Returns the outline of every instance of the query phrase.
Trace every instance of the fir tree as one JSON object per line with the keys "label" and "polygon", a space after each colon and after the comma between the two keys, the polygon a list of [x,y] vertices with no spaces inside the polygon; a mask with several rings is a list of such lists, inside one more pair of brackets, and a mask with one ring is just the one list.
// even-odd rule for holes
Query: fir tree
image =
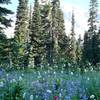
{"label": "fir tree", "polygon": [[52,43],[51,30],[51,25],[50,27],[51,23],[50,15],[51,17],[50,13],[51,15],[50,11],[51,13],[50,7],[51,9],[51,4],[50,3],[45,5],[44,5],[42,9],[41,10],[41,14],[42,28],[43,30],[41,31],[45,34],[44,35],[43,39],[44,37],[43,41],[44,39],[43,43],[45,48],[44,49],[44,63],[46,63],[50,65],[51,65],[52,61],[53,63],[52,58]]}
{"label": "fir tree", "polygon": [[77,45],[76,50],[76,60],[78,64],[82,59],[82,41],[81,36],[80,34],[77,42],[76,43],[76,47]]}
{"label": "fir tree", "polygon": [[[62,11],[60,7],[60,1],[58,0],[57,14],[56,17],[57,15],[56,19],[57,17],[57,24],[58,38],[58,57],[61,58],[66,58],[66,56],[67,56],[65,52],[66,52],[68,43],[68,37],[66,36],[65,29],[64,20],[64,16]],[[63,48],[61,45],[61,44],[65,46]],[[62,50],[66,49],[65,50],[65,51]],[[58,59],[57,58],[57,60],[58,60]]]}
{"label": "fir tree", "polygon": [[90,4],[89,15],[88,24],[89,28],[87,34],[86,32],[87,36],[87,40],[86,38],[86,34],[84,37],[84,56],[85,54],[84,58],[88,61],[92,63],[94,63],[94,58],[95,60],[94,56],[95,58],[94,53],[93,49],[95,48],[94,38],[97,36],[95,36],[96,34],[96,29],[97,31],[96,25],[97,21],[96,16],[97,18],[97,0],[90,0]]}
{"label": "fir tree", "polygon": [[52,3],[51,17],[51,25],[52,33],[51,31],[52,43],[52,55],[53,63],[56,62],[57,57],[58,53],[59,46],[58,45],[58,32],[57,27],[58,25],[57,20],[56,16],[57,18],[57,14],[58,4],[59,4],[58,0],[53,0]]}
{"label": "fir tree", "polygon": [[90,0],[90,4],[89,15],[88,23],[89,29],[88,29],[90,40],[92,37],[92,36],[96,34],[97,26],[96,28],[97,18],[97,8],[98,4],[97,6],[97,0]]}
{"label": "fir tree", "polygon": [[89,33],[87,32],[85,32],[84,36],[84,40],[83,47],[84,45],[83,52],[83,61],[89,61],[89,59],[91,59],[90,51],[91,47],[90,46],[90,42]]}
{"label": "fir tree", "polygon": [[8,64],[8,53],[7,44],[7,40],[6,35],[0,33],[0,65]]}
{"label": "fir tree", "polygon": [[18,46],[18,55],[16,59],[19,60],[19,64],[20,66],[24,66],[25,61],[24,61],[23,57],[24,59],[25,49],[25,41],[26,43],[25,39],[26,41],[26,36],[28,24],[28,6],[27,8],[28,1],[26,0],[19,0],[19,5],[17,9],[17,18],[16,22],[15,26],[16,24],[15,31],[15,40]]}
{"label": "fir tree", "polygon": [[42,31],[41,27],[42,29],[41,25],[41,21],[40,8],[39,1],[37,0],[35,0],[34,6],[33,10],[34,8],[34,11],[32,15],[32,20],[31,35],[31,40],[32,50],[34,58],[34,63],[36,66],[40,66],[41,61],[42,57],[41,59],[42,55],[41,57],[42,51],[42,44],[43,46],[42,41]]}
{"label": "fir tree", "polygon": [[65,31],[64,18],[62,11],[60,8],[60,1],[58,0],[53,0],[52,3],[52,12],[51,10],[52,22],[51,20],[52,24],[51,27],[52,25],[52,35],[53,43],[52,41],[53,45],[53,58],[55,61],[56,62],[57,62],[60,55],[59,56],[59,52],[62,53],[60,52],[62,48],[60,47],[61,45],[60,46],[61,42],[63,42],[64,37],[66,37]]}
{"label": "fir tree", "polygon": [[93,44],[93,64],[95,65],[100,62],[100,29],[95,36],[94,34],[92,39],[93,43],[92,46]]}
{"label": "fir tree", "polygon": [[[0,7],[0,24],[6,27],[6,28],[10,26],[11,28],[11,24],[12,20],[11,19],[7,19],[6,17],[8,14],[12,14],[14,13],[10,10],[6,8],[2,7]],[[10,0],[0,0],[0,4],[2,5],[3,4],[7,4],[11,3]],[[0,34],[1,32],[4,27],[0,26]]]}
{"label": "fir tree", "polygon": [[72,62],[76,62],[76,45],[75,32],[75,24],[74,11],[72,11],[72,23],[71,21],[72,25],[71,33],[70,42],[70,49],[69,52],[70,50],[69,54],[69,58]]}
{"label": "fir tree", "polygon": [[[3,29],[6,28],[11,27],[11,24],[12,20],[11,19],[7,19],[6,15],[7,17],[8,14],[12,14],[14,13],[10,10],[9,10],[6,8],[0,6],[0,25],[1,23],[0,28],[0,65],[4,67],[4,66],[8,66],[9,62],[9,58],[10,60],[9,55],[8,44],[9,42],[6,36],[6,35],[3,34]],[[10,4],[11,3],[10,0],[1,0],[0,2],[1,6],[3,4]]]}

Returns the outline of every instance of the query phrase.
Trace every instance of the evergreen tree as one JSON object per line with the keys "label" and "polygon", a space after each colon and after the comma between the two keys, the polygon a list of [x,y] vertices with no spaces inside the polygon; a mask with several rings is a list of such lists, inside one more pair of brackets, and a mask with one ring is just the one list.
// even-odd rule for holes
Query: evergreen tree
{"label": "evergreen tree", "polygon": [[26,49],[27,55],[28,65],[29,67],[33,67],[34,63],[33,55],[31,41],[31,36],[32,32],[31,34],[32,24],[32,5],[30,5],[29,13],[28,22],[28,29],[26,43]]}
{"label": "evergreen tree", "polygon": [[71,33],[70,42],[70,46],[69,50],[70,48],[69,53],[69,58],[72,62],[76,62],[76,44],[75,33],[75,29],[74,31],[75,27],[75,24],[74,11],[72,11],[72,23],[71,21],[72,25]]}
{"label": "evergreen tree", "polygon": [[[67,36],[66,37],[65,29],[64,20],[64,16],[62,11],[60,7],[60,1],[57,3],[59,4],[57,10],[57,18],[56,16],[57,20],[57,22],[58,26],[57,24],[58,36],[58,47],[59,45],[58,50],[58,54],[59,58],[66,58],[67,54],[66,56],[66,52],[68,44],[68,40],[69,40]],[[62,45],[65,47],[60,46]]]}
{"label": "evergreen tree", "polygon": [[95,65],[100,62],[100,29],[99,31],[95,36],[94,34],[92,40],[93,42],[93,64]]}
{"label": "evergreen tree", "polygon": [[7,39],[5,35],[0,33],[0,65],[8,64],[8,55],[7,52],[8,54],[7,49]]}
{"label": "evergreen tree", "polygon": [[96,33],[96,28],[97,30],[96,26],[97,20],[96,21],[97,13],[97,0],[91,0],[90,3],[89,15],[88,24],[89,28],[87,33],[85,34],[84,39],[84,56],[85,54],[84,58],[88,61],[92,63],[94,63],[94,58],[95,60],[94,56],[94,52],[93,50],[95,47],[94,39],[96,36],[95,37]]}
{"label": "evergreen tree", "polygon": [[91,48],[89,44],[90,44],[90,42],[89,33],[87,32],[85,32],[84,36],[84,40],[83,47],[84,45],[83,54],[83,60],[85,61],[89,61],[90,58],[91,60],[90,50]]}
{"label": "evergreen tree", "polygon": [[60,48],[61,44],[65,44],[63,43],[64,37],[66,37],[65,31],[64,18],[62,11],[60,8],[60,1],[58,0],[53,0],[52,3],[52,8],[51,13],[52,19],[51,23],[52,21],[52,26],[51,24],[52,28],[52,35],[53,43],[52,41],[53,45],[53,58],[55,61],[56,62],[57,62],[60,55],[59,52],[62,54],[63,52],[62,53],[60,52],[62,48],[61,47]]}
{"label": "evergreen tree", "polygon": [[[60,2],[59,0],[55,0],[50,3],[50,1],[48,4],[44,5],[43,9],[42,10],[42,19],[43,33],[45,33],[44,37],[45,43],[44,41],[45,45],[46,57],[48,64],[52,65],[54,62],[57,63],[59,58],[61,58],[62,55],[62,57],[66,56],[64,54],[65,50],[64,52],[65,48],[61,45],[63,45],[67,44],[63,42],[65,42],[67,38],[65,37],[67,37],[65,33],[64,18],[63,14],[60,8]],[[63,48],[63,52],[61,52],[62,50]]]}
{"label": "evergreen tree", "polygon": [[[2,27],[2,25],[6,27],[12,26],[11,25],[12,20],[11,19],[7,19],[6,17],[8,14],[12,14],[14,13],[10,10],[6,8],[2,7],[0,7],[0,25],[1,23],[0,28],[0,34],[1,32],[4,27]],[[0,0],[0,4],[2,5],[3,4],[7,4],[11,3],[10,0]]]}
{"label": "evergreen tree", "polygon": [[28,6],[27,8],[28,1],[26,0],[19,0],[19,5],[17,9],[17,18],[16,22],[15,26],[16,24],[15,31],[15,39],[16,43],[18,46],[18,55],[16,59],[19,61],[19,66],[24,66],[25,60],[24,62],[25,48],[26,36],[28,24]]}
{"label": "evergreen tree", "polygon": [[36,66],[40,66],[42,57],[42,52],[43,48],[42,44],[43,46],[42,39],[43,34],[42,36],[43,33],[42,32],[41,21],[40,8],[39,1],[38,0],[35,0],[34,5],[34,11],[32,15],[32,20],[31,35],[31,40],[32,50],[34,58],[34,63]]}
{"label": "evergreen tree", "polygon": [[80,34],[77,42],[76,45],[77,46],[76,51],[76,60],[78,64],[82,59],[82,41],[81,36]]}
{"label": "evergreen tree", "polygon": [[[12,20],[11,19],[7,19],[6,15],[7,17],[8,14],[12,14],[14,13],[10,10],[9,10],[6,8],[0,6],[0,65],[4,67],[4,66],[8,66],[9,62],[9,58],[10,60],[9,55],[8,44],[9,42],[6,36],[6,35],[3,34],[3,29],[6,28],[11,27],[11,24]],[[0,2],[1,6],[3,4],[10,4],[11,3],[10,0],[1,0]]]}
{"label": "evergreen tree", "polygon": [[50,13],[51,15],[51,11],[50,7],[51,9],[51,4],[49,3],[45,5],[44,5],[42,9],[41,10],[41,15],[42,27],[42,31],[44,34],[43,39],[44,37],[43,41],[44,39],[43,43],[45,48],[44,49],[44,63],[46,63],[50,65],[51,65],[52,61],[53,63],[52,58],[52,42],[51,29],[51,22],[50,15],[51,17]]}
{"label": "evergreen tree", "polygon": [[88,24],[89,28],[88,31],[90,39],[92,38],[92,36],[96,34],[97,26],[96,28],[97,20],[97,0],[90,0],[90,4],[89,15]]}
{"label": "evergreen tree", "polygon": [[58,62],[55,60],[57,60],[58,50],[59,49],[58,42],[58,33],[57,26],[58,28],[57,14],[59,4],[59,0],[53,0],[52,3],[51,17],[51,25],[52,33],[51,31],[52,45],[52,55],[53,63],[56,62],[54,63]]}

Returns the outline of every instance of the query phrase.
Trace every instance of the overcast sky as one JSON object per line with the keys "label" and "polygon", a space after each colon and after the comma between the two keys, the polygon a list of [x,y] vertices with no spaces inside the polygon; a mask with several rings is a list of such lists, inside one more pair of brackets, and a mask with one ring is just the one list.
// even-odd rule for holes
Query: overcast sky
{"label": "overcast sky", "polygon": [[[73,7],[75,10],[75,17],[76,25],[75,30],[76,36],[77,38],[80,33],[83,37],[83,35],[85,30],[87,30],[87,24],[88,14],[89,4],[90,0],[60,0],[61,2],[61,9],[62,9],[64,13],[65,25],[66,29],[66,33],[69,34],[71,29],[71,14]],[[16,13],[16,11],[18,4],[18,0],[11,0],[12,4],[7,5],[3,5],[6,7],[10,9],[15,13]],[[6,30],[8,38],[9,37],[13,36],[12,34],[14,30],[14,23],[12,23],[12,25],[13,27]],[[16,17],[16,16],[15,14],[10,16],[14,21]],[[29,0],[29,4],[33,4],[34,0]],[[98,0],[99,5],[98,9],[100,9],[100,0]]]}

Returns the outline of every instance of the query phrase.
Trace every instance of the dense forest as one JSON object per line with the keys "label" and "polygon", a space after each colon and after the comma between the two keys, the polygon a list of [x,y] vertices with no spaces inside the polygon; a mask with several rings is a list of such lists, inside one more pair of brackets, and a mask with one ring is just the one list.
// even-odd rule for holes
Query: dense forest
{"label": "dense forest", "polygon": [[[77,40],[75,37],[75,26],[75,19],[74,8],[72,11],[72,22],[71,20],[72,27],[69,35],[65,32],[64,15],[60,7],[60,1],[58,0],[52,0],[52,2],[48,1],[49,2],[43,2],[43,4],[40,4],[38,0],[34,0],[34,7],[32,4],[29,8],[28,5],[28,0],[19,0],[19,5],[17,9],[16,21],[15,26],[14,38],[8,39],[7,38],[3,33],[3,29],[2,24],[6,28],[10,26],[11,26],[11,24],[12,20],[5,17],[9,14],[13,14],[14,13],[6,8],[4,8],[0,7],[0,21],[1,25],[0,30],[0,65],[3,67],[18,67],[18,66],[27,68],[28,66],[35,67],[43,65],[47,65],[52,66],[56,64],[58,65],[61,61],[62,62],[66,64],[66,67],[68,63],[81,65],[82,64],[87,64],[89,63],[95,66],[97,66],[100,62],[100,29],[97,28],[96,23],[98,22],[97,17],[98,13],[97,15],[98,2],[95,0],[91,0],[90,3],[89,13],[88,24],[88,30],[84,32],[84,40],[81,39],[81,34]],[[0,2],[2,4],[7,4],[11,3],[10,0],[4,0]]]}

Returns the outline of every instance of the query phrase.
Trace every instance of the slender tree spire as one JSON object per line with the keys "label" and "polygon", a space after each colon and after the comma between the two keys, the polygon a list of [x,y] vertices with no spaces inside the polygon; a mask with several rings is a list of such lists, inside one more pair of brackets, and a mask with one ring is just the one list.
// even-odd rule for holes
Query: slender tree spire
{"label": "slender tree spire", "polygon": [[94,48],[95,50],[96,45],[95,42],[97,31],[96,33],[97,29],[97,25],[96,27],[97,21],[97,8],[98,4],[97,6],[97,0],[90,0],[89,16],[88,23],[88,30],[84,36],[84,57],[85,59],[93,64],[94,64],[95,60],[95,53],[96,55]]}
{"label": "slender tree spire", "polygon": [[70,57],[69,57],[72,62],[76,62],[76,45],[75,32],[75,23],[74,10],[72,10],[72,22],[71,20],[72,27],[71,32],[70,45]]}
{"label": "slender tree spire", "polygon": [[97,6],[98,8],[97,0],[90,0],[90,4],[89,15],[88,23],[89,29],[88,30],[90,37],[91,39],[92,37],[96,32],[97,28],[96,24],[97,22]]}
{"label": "slender tree spire", "polygon": [[28,0],[19,0],[19,5],[17,9],[17,17],[16,15],[17,19],[15,25],[15,40],[18,47],[18,56],[17,54],[18,58],[17,56],[17,62],[18,60],[20,64],[18,65],[20,66],[24,66],[24,62],[25,63],[23,58],[25,54],[26,43],[26,39],[27,35],[26,36],[28,29]]}
{"label": "slender tree spire", "polygon": [[42,55],[42,38],[43,34],[42,33],[41,18],[41,12],[40,7],[39,0],[35,0],[34,6],[33,11],[34,9],[32,16],[32,21],[31,32],[31,34],[32,32],[31,37],[32,51],[34,56],[34,62],[36,66],[40,66],[41,60],[40,60],[42,56],[41,53]]}
{"label": "slender tree spire", "polygon": [[75,20],[74,9],[72,11],[72,18],[71,25],[72,23],[71,35],[74,36],[75,34]]}

